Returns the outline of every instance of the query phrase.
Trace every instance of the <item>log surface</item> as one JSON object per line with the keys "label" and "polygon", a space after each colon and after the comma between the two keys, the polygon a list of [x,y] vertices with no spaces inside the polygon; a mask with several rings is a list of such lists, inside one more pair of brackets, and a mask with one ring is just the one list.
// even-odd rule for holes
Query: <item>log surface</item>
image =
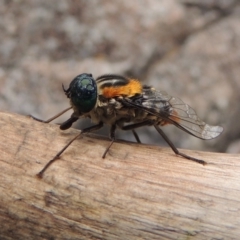
{"label": "log surface", "polygon": [[0,239],[134,239],[240,239],[240,155],[235,155],[182,150],[185,154],[208,161],[207,165],[203,166],[175,155],[170,148],[123,142],[114,143],[109,153],[105,159],[100,158],[110,141],[103,138],[87,136],[77,139],[66,151],[45,173],[41,180],[35,176],[51,158],[70,140],[80,131],[73,129],[61,131],[57,125],[40,123],[28,117],[4,112],[0,112],[0,119],[0,226]]}

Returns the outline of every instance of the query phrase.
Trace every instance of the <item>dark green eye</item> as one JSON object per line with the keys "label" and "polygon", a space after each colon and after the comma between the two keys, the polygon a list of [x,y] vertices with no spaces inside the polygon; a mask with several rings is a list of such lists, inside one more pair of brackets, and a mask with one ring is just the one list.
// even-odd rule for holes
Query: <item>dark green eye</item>
{"label": "dark green eye", "polygon": [[88,74],[84,73],[74,78],[70,84],[69,89],[66,90],[63,88],[68,98],[70,98],[73,105],[75,107],[79,110],[80,113],[86,113],[92,110],[94,107],[96,103],[97,99],[97,88],[96,81],[93,79],[92,74]]}

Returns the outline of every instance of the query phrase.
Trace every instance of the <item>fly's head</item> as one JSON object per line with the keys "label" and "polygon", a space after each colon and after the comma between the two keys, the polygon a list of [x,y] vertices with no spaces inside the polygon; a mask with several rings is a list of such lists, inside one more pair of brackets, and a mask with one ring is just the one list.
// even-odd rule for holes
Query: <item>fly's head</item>
{"label": "fly's head", "polygon": [[68,89],[65,89],[63,85],[63,89],[67,97],[70,98],[71,103],[73,107],[77,109],[80,113],[86,113],[91,111],[94,107],[96,103],[97,99],[97,86],[96,82],[92,76],[92,74],[83,73],[74,78],[70,84]]}

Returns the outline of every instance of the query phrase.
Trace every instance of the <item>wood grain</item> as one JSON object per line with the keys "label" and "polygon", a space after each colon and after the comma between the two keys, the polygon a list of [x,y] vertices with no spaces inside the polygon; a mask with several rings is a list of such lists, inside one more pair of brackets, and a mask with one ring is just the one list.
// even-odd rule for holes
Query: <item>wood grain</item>
{"label": "wood grain", "polygon": [[4,112],[0,112],[0,219],[0,233],[1,239],[214,239],[240,239],[240,155],[235,155],[182,150],[182,152],[207,161],[207,165],[203,166],[174,155],[171,149],[127,142],[114,143],[109,153],[105,159],[100,158],[109,142],[103,138],[87,136],[77,139],[55,163],[47,170],[42,179],[38,179],[36,175],[51,158],[72,138],[80,131],[73,129],[61,131],[57,125],[39,123],[28,117]]}

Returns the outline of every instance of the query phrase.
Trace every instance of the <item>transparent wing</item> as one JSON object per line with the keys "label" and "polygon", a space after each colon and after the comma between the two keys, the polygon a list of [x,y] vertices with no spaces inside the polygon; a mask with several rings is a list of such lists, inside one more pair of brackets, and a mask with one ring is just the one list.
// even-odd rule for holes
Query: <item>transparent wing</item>
{"label": "transparent wing", "polygon": [[139,108],[143,108],[149,113],[163,119],[168,123],[172,124],[194,136],[203,139],[212,139],[218,136],[224,129],[220,126],[211,126],[207,124],[199,118],[194,110],[188,105],[178,98],[173,97],[162,91],[157,91],[152,88],[143,89],[143,99],[140,105],[140,101],[135,101],[133,104]]}
{"label": "transparent wing", "polygon": [[173,124],[180,128],[189,132],[193,134],[193,135],[202,139],[212,139],[217,137],[223,130],[224,129],[220,126],[211,126],[207,124],[199,118],[194,110],[189,105],[185,104],[182,100],[177,98],[171,97],[169,100],[169,102],[172,107],[173,111],[169,114],[169,119],[173,120]]}

